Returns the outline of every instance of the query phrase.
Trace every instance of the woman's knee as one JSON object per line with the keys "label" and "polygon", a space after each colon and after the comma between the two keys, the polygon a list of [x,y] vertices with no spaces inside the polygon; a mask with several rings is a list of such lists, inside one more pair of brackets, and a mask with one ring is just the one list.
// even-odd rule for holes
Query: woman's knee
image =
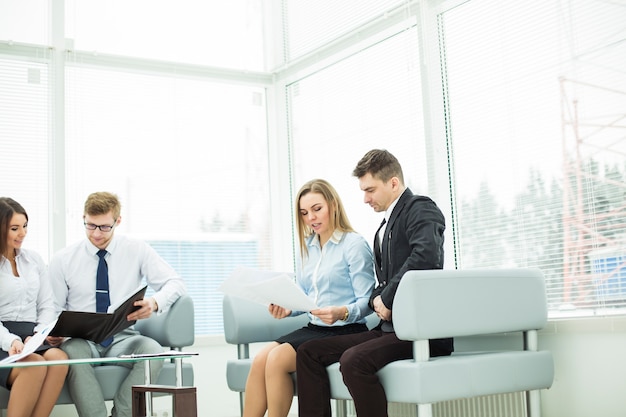
{"label": "woman's knee", "polygon": [[265,355],[260,353],[256,355],[255,355],[252,361],[251,368],[250,367],[251,372],[256,372],[263,373],[265,369],[266,365],[267,355]]}
{"label": "woman's knee", "polygon": [[43,353],[45,360],[64,360],[68,359],[68,354],[62,350],[58,348],[52,348]]}
{"label": "woman's knee", "polygon": [[32,362],[43,361],[45,360],[40,354],[36,353],[32,353],[21,360],[24,362]]}
{"label": "woman's knee", "polygon": [[[11,375],[9,378],[9,387],[19,378],[21,381],[22,379],[27,380],[31,383],[35,383],[42,382],[46,375],[47,367],[43,366],[31,366],[33,367],[15,368],[11,371]],[[41,355],[37,354],[31,354],[21,360],[24,362],[35,362],[44,361],[44,359]]]}
{"label": "woman's knee", "polygon": [[268,354],[266,362],[266,374],[270,371],[273,372],[285,373],[294,372],[296,367],[296,352],[290,344],[284,343],[271,350]]}
{"label": "woman's knee", "polygon": [[264,378],[265,373],[267,365],[268,356],[272,351],[272,350],[279,345],[275,343],[272,343],[265,346],[265,347],[255,354],[252,360],[250,371],[250,374],[256,375]]}

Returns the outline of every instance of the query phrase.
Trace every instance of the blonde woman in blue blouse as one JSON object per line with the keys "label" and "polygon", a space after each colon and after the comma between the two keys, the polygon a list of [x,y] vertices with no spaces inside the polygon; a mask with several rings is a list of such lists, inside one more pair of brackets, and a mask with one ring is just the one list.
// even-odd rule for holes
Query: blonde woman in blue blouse
{"label": "blonde woman in blue blouse", "polygon": [[[262,417],[267,410],[268,417],[287,417],[292,403],[294,390],[291,374],[296,368],[296,353],[299,345],[310,339],[367,331],[365,316],[373,312],[367,304],[375,283],[372,251],[365,239],[353,230],[336,190],[326,180],[316,179],[305,183],[296,195],[295,214],[300,245],[300,254],[296,270],[296,284],[321,308],[308,312],[310,321],[307,326],[281,337],[265,346],[254,358],[247,380],[243,416],[248,417]],[[270,305],[268,311],[276,319],[307,313],[291,311],[277,305]]]}
{"label": "blonde woman in blue blouse", "polygon": [[[46,267],[41,257],[35,252],[21,248],[27,233],[28,216],[23,207],[13,199],[0,196],[0,342],[1,346],[0,359],[22,352],[25,342],[36,332],[56,318],[50,285],[47,278]],[[51,412],[63,386],[68,369],[66,365],[12,368],[0,368],[0,385],[11,391],[7,409],[7,417],[47,417]],[[25,357],[20,361],[64,360],[68,356],[60,349],[44,344],[38,351]]]}

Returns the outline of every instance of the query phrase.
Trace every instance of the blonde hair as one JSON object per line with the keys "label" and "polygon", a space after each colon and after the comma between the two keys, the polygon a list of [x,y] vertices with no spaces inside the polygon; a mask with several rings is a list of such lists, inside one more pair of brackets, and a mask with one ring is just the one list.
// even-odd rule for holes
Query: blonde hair
{"label": "blonde hair", "polygon": [[303,257],[307,255],[306,238],[312,235],[315,232],[305,223],[301,214],[299,204],[302,197],[309,193],[316,193],[322,195],[329,207],[330,229],[345,232],[352,232],[354,231],[348,219],[345,209],[337,192],[331,184],[325,180],[321,179],[313,179],[304,184],[298,192],[295,201],[295,210],[297,229],[300,245],[300,252]]}
{"label": "blonde hair", "polygon": [[90,215],[94,216],[107,214],[111,211],[114,219],[118,219],[120,217],[121,209],[121,204],[117,195],[109,192],[94,192],[88,196],[84,206],[84,215]]}

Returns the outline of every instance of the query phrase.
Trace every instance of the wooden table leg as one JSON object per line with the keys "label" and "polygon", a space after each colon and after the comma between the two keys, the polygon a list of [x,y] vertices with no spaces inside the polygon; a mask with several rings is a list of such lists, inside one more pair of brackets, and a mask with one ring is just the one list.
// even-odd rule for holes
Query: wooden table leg
{"label": "wooden table leg", "polygon": [[146,417],[146,393],[162,393],[172,395],[174,413],[174,417],[197,417],[197,410],[196,387],[176,387],[156,385],[141,385],[132,387],[132,417]]}

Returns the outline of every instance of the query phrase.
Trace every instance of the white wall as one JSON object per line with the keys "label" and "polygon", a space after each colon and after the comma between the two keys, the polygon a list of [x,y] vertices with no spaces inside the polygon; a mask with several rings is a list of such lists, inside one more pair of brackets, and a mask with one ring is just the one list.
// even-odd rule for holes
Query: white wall
{"label": "white wall", "polygon": [[547,349],[553,351],[555,362],[555,380],[552,388],[542,393],[543,417],[587,417],[591,416],[614,417],[622,417],[626,415],[626,316],[614,318],[594,318],[551,322],[548,327],[541,332],[539,338],[540,349]]}

